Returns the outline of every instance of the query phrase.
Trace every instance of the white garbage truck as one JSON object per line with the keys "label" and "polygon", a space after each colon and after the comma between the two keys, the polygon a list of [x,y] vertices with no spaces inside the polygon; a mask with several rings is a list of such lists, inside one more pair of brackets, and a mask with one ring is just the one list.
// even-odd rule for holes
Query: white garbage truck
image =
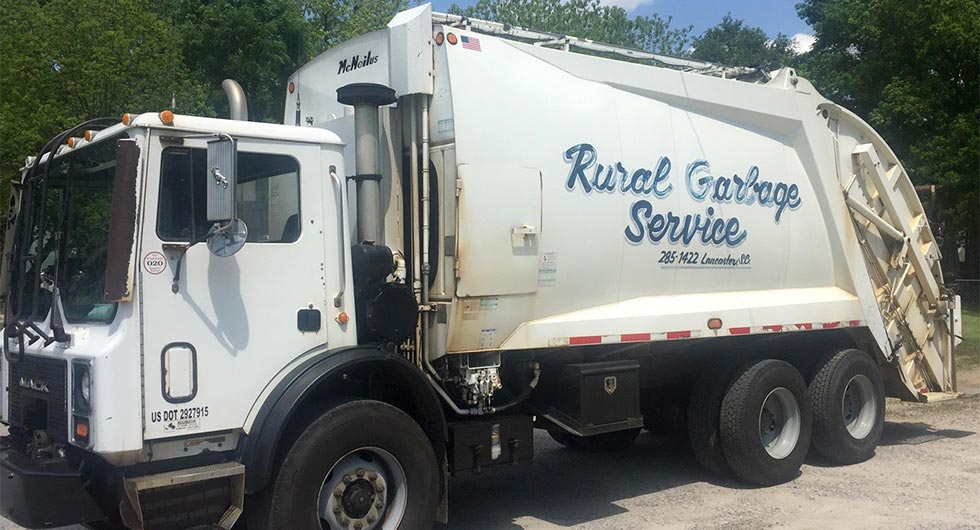
{"label": "white garbage truck", "polygon": [[560,35],[435,13],[426,5],[400,13],[385,28],[329,49],[283,82],[286,124],[250,123],[240,86],[226,80],[232,119],[194,118],[167,110],[85,122],[54,138],[27,162],[12,191],[3,258],[5,304],[0,419],[10,429],[2,440],[0,515],[30,529],[79,523],[145,530],[244,525],[253,530],[413,530],[447,520],[449,477],[532,461],[536,428],[573,450],[610,451],[629,446],[643,428],[684,430],[704,468],[765,486],[795,478],[811,445],[829,461],[848,465],[872,457],[883,428],[885,397],[924,402],[956,395],[953,351],[959,327],[959,303],[943,283],[939,247],[908,175],[886,142],[860,118],[824,98],[791,68],[768,72],[676,59]]}

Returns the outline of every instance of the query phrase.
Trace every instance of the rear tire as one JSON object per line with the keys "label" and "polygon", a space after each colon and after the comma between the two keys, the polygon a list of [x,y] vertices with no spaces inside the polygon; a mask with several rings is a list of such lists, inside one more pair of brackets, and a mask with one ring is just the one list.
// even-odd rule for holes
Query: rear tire
{"label": "rear tire", "polygon": [[624,450],[632,446],[642,429],[637,428],[588,436],[578,436],[563,432],[549,431],[550,437],[566,447],[578,450],[600,453]]}
{"label": "rear tire", "polygon": [[807,388],[802,377],[792,365],[778,360],[764,360],[750,366],[735,379],[722,402],[720,424],[720,437],[726,458],[734,474],[743,480],[765,486],[783,483],[795,479],[810,446],[812,416]]}
{"label": "rear tire", "polygon": [[813,447],[824,457],[836,463],[847,465],[862,462],[873,456],[883,431],[885,411],[884,387],[878,368],[867,353],[855,349],[847,349],[830,356],[814,375],[808,387],[813,409]]}
{"label": "rear tire", "polygon": [[439,487],[437,462],[429,440],[418,425],[404,412],[383,402],[368,400],[348,401],[330,409],[311,423],[288,450],[278,467],[270,485],[256,496],[246,511],[249,529],[325,530],[345,526],[330,519],[346,517],[349,524],[360,521],[364,528],[369,517],[378,530],[411,530],[431,527],[434,520]]}
{"label": "rear tire", "polygon": [[737,368],[732,366],[715,369],[704,369],[693,386],[688,409],[688,436],[696,460],[706,470],[716,475],[727,476],[733,474],[723,451],[720,436],[721,404]]}

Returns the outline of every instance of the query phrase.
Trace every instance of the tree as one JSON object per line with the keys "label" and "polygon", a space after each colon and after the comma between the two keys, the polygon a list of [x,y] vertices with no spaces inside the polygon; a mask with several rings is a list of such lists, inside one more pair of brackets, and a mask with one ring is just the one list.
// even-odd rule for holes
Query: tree
{"label": "tree", "polygon": [[[980,4],[975,0],[935,0],[928,2],[908,2],[904,0],[806,0],[797,7],[801,17],[813,27],[817,38],[813,50],[805,55],[799,69],[828,97],[851,108],[866,119],[886,138],[916,182],[937,185],[940,220],[946,223],[947,237],[966,230],[969,240],[969,265],[959,273],[978,277],[980,260],[980,92]],[[948,245],[944,254],[955,256],[955,249]]]}
{"label": "tree", "polygon": [[247,96],[250,120],[282,123],[284,110],[285,82],[289,75],[328,47],[385,26],[392,16],[407,5],[404,0],[214,0],[207,2],[196,0],[166,0],[155,3],[157,12],[161,18],[172,20],[179,32],[182,52],[188,68],[209,87],[208,104],[221,116],[227,116],[228,103],[220,87],[222,79],[231,78],[240,82]]}
{"label": "tree", "polygon": [[[154,8],[160,18],[173,24],[179,36],[179,46],[187,67],[194,77],[207,87],[207,102],[211,115],[228,116],[228,104],[220,83],[227,78],[235,79],[242,85],[248,100],[250,120],[282,122],[286,78],[312,55],[320,51],[320,36],[299,0],[217,0],[206,2],[195,0],[165,0],[154,3]],[[177,111],[187,112],[179,100]]]}
{"label": "tree", "polygon": [[407,0],[319,0],[307,3],[307,8],[310,18],[317,26],[322,35],[323,43],[321,50],[357,37],[365,33],[385,27],[394,15],[408,7]]}
{"label": "tree", "polygon": [[3,0],[0,18],[0,172],[0,197],[6,198],[6,189],[27,155],[33,155],[44,141],[72,125],[100,116],[119,116],[124,112],[168,108],[174,95],[192,111],[204,111],[202,86],[188,75],[177,44],[177,34],[170,25],[156,17],[145,0],[121,0],[110,2],[77,2],[69,0]]}
{"label": "tree", "polygon": [[734,66],[759,67],[771,71],[793,63],[796,55],[792,48],[792,41],[787,35],[780,33],[771,40],[761,28],[746,26],[742,20],[734,18],[728,13],[719,25],[708,29],[699,37],[694,39],[693,44],[692,58]]}
{"label": "tree", "polygon": [[630,18],[624,9],[618,7],[601,5],[599,0],[479,0],[476,4],[464,8],[454,4],[448,9],[452,13],[469,17],[494,21],[544,31],[583,38],[670,55],[680,55],[686,46],[691,28],[671,29],[671,18],[664,19],[655,14]]}

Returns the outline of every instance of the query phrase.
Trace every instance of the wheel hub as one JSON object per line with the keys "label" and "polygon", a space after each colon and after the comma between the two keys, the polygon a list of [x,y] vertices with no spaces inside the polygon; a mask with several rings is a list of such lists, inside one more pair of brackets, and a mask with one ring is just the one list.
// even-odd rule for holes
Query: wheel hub
{"label": "wheel hub", "polygon": [[772,458],[783,459],[790,455],[796,447],[800,435],[801,423],[799,405],[792,393],[786,388],[780,387],[771,391],[765,400],[759,414],[759,434],[760,440],[765,450]]}
{"label": "wheel hub", "polygon": [[374,488],[366,479],[358,479],[351,483],[343,493],[341,500],[341,504],[344,514],[353,519],[358,519],[365,518],[373,506],[376,497]]}
{"label": "wheel hub", "polygon": [[844,425],[850,435],[856,439],[863,439],[871,433],[877,421],[878,414],[876,393],[873,385],[867,376],[859,374],[853,377],[846,385],[842,399],[841,410]]}
{"label": "wheel hub", "polygon": [[[405,511],[407,496],[405,490],[405,474],[399,463],[388,452],[378,449],[366,449],[350,453],[337,462],[326,478],[320,491],[318,512],[322,530],[386,530],[397,528]],[[394,487],[393,491],[389,492],[389,487]]]}

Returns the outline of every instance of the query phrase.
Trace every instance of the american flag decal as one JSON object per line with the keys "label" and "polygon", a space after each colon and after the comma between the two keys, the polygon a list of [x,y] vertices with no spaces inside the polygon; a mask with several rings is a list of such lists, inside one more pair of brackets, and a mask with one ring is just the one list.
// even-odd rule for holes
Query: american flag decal
{"label": "american flag decal", "polygon": [[461,44],[463,48],[477,51],[481,51],[480,40],[477,38],[465,36],[461,36]]}

